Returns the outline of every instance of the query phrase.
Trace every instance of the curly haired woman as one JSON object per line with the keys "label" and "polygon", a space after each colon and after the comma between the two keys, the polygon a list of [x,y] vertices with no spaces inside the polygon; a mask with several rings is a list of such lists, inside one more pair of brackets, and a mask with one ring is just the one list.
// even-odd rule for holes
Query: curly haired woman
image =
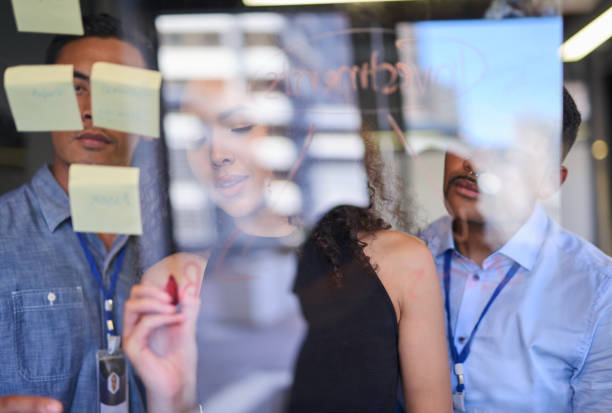
{"label": "curly haired woman", "polygon": [[[345,205],[339,206],[326,213],[316,226],[302,248],[294,289],[299,298],[303,313],[309,328],[298,357],[288,408],[290,413],[359,412],[393,413],[397,406],[397,390],[401,381],[407,412],[452,412],[448,357],[445,339],[442,297],[433,259],[427,247],[417,238],[391,229],[374,206],[378,204],[388,207],[394,200],[375,201],[374,186],[381,194],[380,163],[366,157],[366,167],[370,182],[370,206],[365,208]],[[394,218],[401,214],[396,208]],[[368,152],[368,142],[366,138],[366,156]]]}

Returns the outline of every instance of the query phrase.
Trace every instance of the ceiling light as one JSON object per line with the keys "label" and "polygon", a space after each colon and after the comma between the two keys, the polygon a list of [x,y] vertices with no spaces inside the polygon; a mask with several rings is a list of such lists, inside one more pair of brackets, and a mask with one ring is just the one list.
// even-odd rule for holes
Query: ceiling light
{"label": "ceiling light", "polygon": [[404,0],[243,0],[243,4],[246,6],[288,6],[307,5],[330,4],[361,3],[393,2],[406,1]]}
{"label": "ceiling light", "polygon": [[566,41],[560,48],[560,53],[564,62],[574,62],[582,59],[612,36],[612,7],[611,7]]}

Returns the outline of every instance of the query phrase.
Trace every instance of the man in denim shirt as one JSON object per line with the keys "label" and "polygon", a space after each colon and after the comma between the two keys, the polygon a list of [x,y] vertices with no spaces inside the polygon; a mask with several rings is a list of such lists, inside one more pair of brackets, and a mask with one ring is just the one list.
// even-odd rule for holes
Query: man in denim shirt
{"label": "man in denim shirt", "polygon": [[[476,413],[528,413],[533,412],[578,413],[611,412],[612,406],[612,260],[591,244],[561,228],[547,216],[537,200],[551,195],[566,178],[567,170],[554,155],[558,141],[547,138],[546,133],[530,133],[523,129],[518,144],[502,151],[476,152],[469,159],[448,152],[445,159],[444,196],[450,216],[441,218],[429,226],[422,235],[434,257],[445,295],[449,346],[455,410]],[[576,137],[580,116],[570,95],[564,89],[561,161],[565,158]]]}
{"label": "man in denim shirt", "polygon": [[[95,350],[106,348],[104,296],[89,267],[88,262],[71,225],[68,192],[68,169],[72,163],[123,166],[128,166],[139,137],[122,132],[94,127],[92,121],[89,78],[93,62],[102,61],[145,68],[146,47],[142,46],[137,37],[130,37],[117,20],[105,14],[84,19],[85,36],[57,36],[47,50],[47,64],[70,64],[74,66],[74,84],[83,124],[83,131],[55,131],[51,133],[54,149],[53,166],[42,166],[29,183],[0,198],[0,383],[0,410],[15,412],[36,411],[57,412],[63,408],[53,398],[61,402],[65,411],[82,413],[98,411]],[[126,255],[120,271],[114,299],[114,322],[121,333],[123,305],[132,285],[138,282],[140,274],[137,248],[134,238],[122,234],[84,234],[107,289],[120,250],[126,248]],[[144,411],[143,394],[130,377],[130,412]]]}

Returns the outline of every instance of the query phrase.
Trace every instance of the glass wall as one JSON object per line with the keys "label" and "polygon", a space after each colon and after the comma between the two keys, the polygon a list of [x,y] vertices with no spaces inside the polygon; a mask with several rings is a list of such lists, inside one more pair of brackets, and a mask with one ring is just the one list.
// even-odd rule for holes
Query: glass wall
{"label": "glass wall", "polygon": [[[129,126],[96,124],[96,108],[87,118],[81,105],[74,112],[93,129],[117,131],[141,137],[127,166],[139,168],[136,183],[110,179],[86,181],[82,197],[104,197],[114,209],[122,200],[118,194],[132,183],[137,207],[111,210],[111,221],[135,210],[142,221],[139,230],[126,232],[137,245],[137,277],[167,290],[170,275],[177,278],[179,291],[201,298],[197,327],[197,397],[206,412],[285,412],[293,382],[296,361],[312,327],[300,292],[299,269],[304,267],[304,246],[322,217],[341,204],[376,212],[378,230],[390,228],[424,238],[428,228],[441,220],[482,225],[482,241],[501,249],[538,210],[610,255],[610,239],[609,123],[591,115],[592,93],[581,70],[566,86],[581,110],[583,123],[572,151],[564,141],[563,95],[564,73],[558,50],[564,39],[564,12],[559,1],[415,1],[338,5],[249,7],[235,2],[141,2],[81,1],[82,14],[106,12],[133,24],[149,45],[151,64],[139,67],[159,77],[156,90],[141,71],[123,84],[109,73],[98,81],[113,85],[135,99],[149,93],[156,111],[143,114],[147,126],[160,129],[156,137]],[[44,52],[52,35],[20,31],[9,2],[0,8],[3,41],[0,45],[5,94],[0,99],[0,193],[7,194],[29,181],[43,165],[58,162],[58,143],[48,135],[66,131],[52,122],[34,129],[20,126],[17,105],[26,101],[6,75],[8,67],[44,64]],[[105,226],[94,207],[76,209],[76,190],[65,188],[74,224],[76,212],[83,212],[88,220],[82,232],[96,234],[120,233],[121,228]],[[0,304],[11,305],[16,288],[0,292]],[[362,250],[367,244],[368,228],[358,233]],[[566,178],[562,163],[571,171],[562,192],[558,185]],[[126,109],[115,118],[139,117]],[[468,239],[469,233],[453,228],[459,238]],[[86,159],[65,165],[102,163]],[[10,244],[11,236],[4,235],[3,244]],[[96,311],[102,314],[102,298]]]}
{"label": "glass wall", "polygon": [[[259,12],[162,14],[155,20],[160,41],[158,59],[164,79],[163,96],[166,112],[162,121],[169,148],[170,201],[173,213],[173,237],[179,249],[209,257],[201,296],[204,303],[199,324],[199,396],[214,411],[227,411],[235,403],[248,411],[278,411],[292,382],[292,370],[306,327],[292,289],[295,281],[295,251],[321,216],[338,204],[369,205],[368,177],[374,191],[372,200],[387,220],[399,229],[417,232],[446,213],[444,187],[444,156],[448,150],[471,160],[483,173],[478,182],[478,210],[491,221],[498,216],[529,215],[533,207],[534,177],[544,174],[537,166],[560,163],[562,72],[555,46],[561,42],[561,18],[550,10],[545,16],[502,19],[503,11],[489,10],[497,19],[413,21],[397,17],[392,25],[360,24],[350,12],[335,10],[288,11],[282,9]],[[559,200],[557,194],[543,201],[552,216],[559,218]]]}

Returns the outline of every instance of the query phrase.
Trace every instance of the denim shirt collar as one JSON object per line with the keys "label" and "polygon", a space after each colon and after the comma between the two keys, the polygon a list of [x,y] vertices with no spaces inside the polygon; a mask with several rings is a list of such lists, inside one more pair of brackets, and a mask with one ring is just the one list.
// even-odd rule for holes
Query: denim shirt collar
{"label": "denim shirt collar", "polygon": [[[71,217],[70,204],[68,195],[60,185],[52,174],[48,165],[44,165],[36,173],[32,179],[32,188],[39,202],[43,217],[50,231],[53,232],[63,223]],[[110,265],[110,261],[126,243],[129,237],[127,234],[118,234],[115,238],[108,254],[105,253],[106,257],[104,264],[104,268]],[[102,242],[97,236],[93,236],[90,240],[99,251],[106,251],[106,248]]]}
{"label": "denim shirt collar", "polygon": [[[502,254],[520,265],[529,271],[533,269],[540,251],[545,240],[549,229],[549,219],[542,207],[537,203],[532,213],[525,223],[518,230],[499,250],[491,255]],[[445,253],[448,249],[456,250],[452,230],[452,218],[448,216],[443,218],[436,223],[438,235],[435,242],[429,244],[433,257],[439,257]]]}
{"label": "denim shirt collar", "polygon": [[48,165],[43,165],[36,173],[32,179],[31,183],[33,191],[38,199],[43,216],[50,231],[54,232],[60,224],[67,220],[71,216],[69,199],[68,195],[60,185],[52,174]]}

